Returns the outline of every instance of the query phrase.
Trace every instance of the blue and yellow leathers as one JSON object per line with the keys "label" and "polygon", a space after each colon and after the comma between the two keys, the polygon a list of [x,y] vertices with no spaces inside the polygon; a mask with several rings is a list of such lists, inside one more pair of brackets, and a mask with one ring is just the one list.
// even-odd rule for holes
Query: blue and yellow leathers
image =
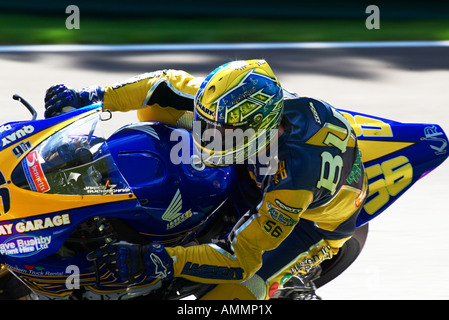
{"label": "blue and yellow leathers", "polygon": [[[285,102],[281,128],[282,132],[278,141],[278,167],[275,174],[262,175],[257,165],[247,166],[262,195],[261,202],[238,221],[226,242],[183,247],[179,246],[166,248],[174,263],[175,276],[184,277],[197,282],[221,284],[206,295],[204,299],[266,299],[293,275],[305,272],[325,259],[331,259],[352,235],[355,229],[357,216],[367,195],[367,182],[357,145],[356,136],[347,120],[335,109],[325,102],[285,92]],[[193,99],[202,81],[183,71],[165,70],[144,74],[115,85],[104,87],[103,109],[114,111],[138,110],[139,120],[156,120],[173,125],[192,119]]]}

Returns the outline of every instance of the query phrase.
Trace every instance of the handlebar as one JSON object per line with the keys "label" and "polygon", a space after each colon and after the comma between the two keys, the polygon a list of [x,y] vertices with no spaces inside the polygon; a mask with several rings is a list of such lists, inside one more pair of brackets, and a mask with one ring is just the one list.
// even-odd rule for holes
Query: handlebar
{"label": "handlebar", "polygon": [[32,115],[32,120],[36,120],[37,116],[37,113],[35,109],[24,99],[19,95],[18,94],[14,94],[13,97],[13,99],[19,101],[29,110]]}

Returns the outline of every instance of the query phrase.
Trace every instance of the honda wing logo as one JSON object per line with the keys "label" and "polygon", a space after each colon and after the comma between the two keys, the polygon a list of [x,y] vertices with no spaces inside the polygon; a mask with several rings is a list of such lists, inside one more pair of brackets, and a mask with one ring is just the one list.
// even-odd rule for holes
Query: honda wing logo
{"label": "honda wing logo", "polygon": [[171,221],[178,217],[178,216],[182,214],[180,211],[182,207],[182,199],[181,194],[179,189],[178,189],[169,206],[166,210],[162,216],[162,219],[166,221]]}
{"label": "honda wing logo", "polygon": [[177,226],[188,219],[188,218],[192,217],[192,213],[191,208],[185,212],[181,212],[182,206],[182,198],[180,190],[178,189],[175,194],[171,202],[161,218],[163,220],[168,222],[166,228],[168,230],[173,228]]}

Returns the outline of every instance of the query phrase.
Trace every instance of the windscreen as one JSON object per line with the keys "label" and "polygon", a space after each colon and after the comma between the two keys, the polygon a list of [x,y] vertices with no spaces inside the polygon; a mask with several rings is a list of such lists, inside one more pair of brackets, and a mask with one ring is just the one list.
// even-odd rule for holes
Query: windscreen
{"label": "windscreen", "polygon": [[129,193],[131,190],[115,164],[110,154],[100,126],[98,114],[93,114],[71,124],[48,138],[28,153],[14,171],[12,175],[12,182],[19,187],[43,193],[74,195],[100,195]]}

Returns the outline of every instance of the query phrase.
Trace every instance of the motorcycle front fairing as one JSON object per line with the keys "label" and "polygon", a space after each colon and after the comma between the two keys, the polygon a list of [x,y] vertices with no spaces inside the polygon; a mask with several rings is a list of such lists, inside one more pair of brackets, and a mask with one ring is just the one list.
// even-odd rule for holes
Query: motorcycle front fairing
{"label": "motorcycle front fairing", "polygon": [[[20,258],[28,262],[35,261],[55,253],[78,223],[97,213],[102,204],[129,202],[125,205],[133,210],[139,210],[139,204],[127,183],[123,178],[108,153],[104,138],[98,132],[98,106],[94,106],[58,119],[39,120],[31,122],[10,124],[11,129],[3,133],[3,139],[11,140],[14,133],[18,139],[2,147],[0,169],[5,183],[3,187],[3,210],[1,217],[0,240],[3,256],[10,258]],[[38,246],[33,250],[32,242],[37,245],[43,241],[43,246]],[[77,214],[71,213],[73,210],[81,212]],[[24,243],[30,244],[28,248]]]}
{"label": "motorcycle front fairing", "polygon": [[[81,284],[95,284],[97,280],[93,263],[85,259],[87,252],[77,253],[61,253],[62,246],[80,224],[97,216],[102,216],[131,219],[141,219],[144,212],[132,190],[117,168],[109,152],[98,125],[101,105],[93,105],[50,119],[9,123],[2,126],[2,148],[0,154],[0,194],[2,201],[0,220],[0,262],[37,292],[42,292],[57,296],[66,296],[72,291],[66,285],[68,267],[75,265],[81,275]],[[50,278],[53,286],[47,285]]]}

